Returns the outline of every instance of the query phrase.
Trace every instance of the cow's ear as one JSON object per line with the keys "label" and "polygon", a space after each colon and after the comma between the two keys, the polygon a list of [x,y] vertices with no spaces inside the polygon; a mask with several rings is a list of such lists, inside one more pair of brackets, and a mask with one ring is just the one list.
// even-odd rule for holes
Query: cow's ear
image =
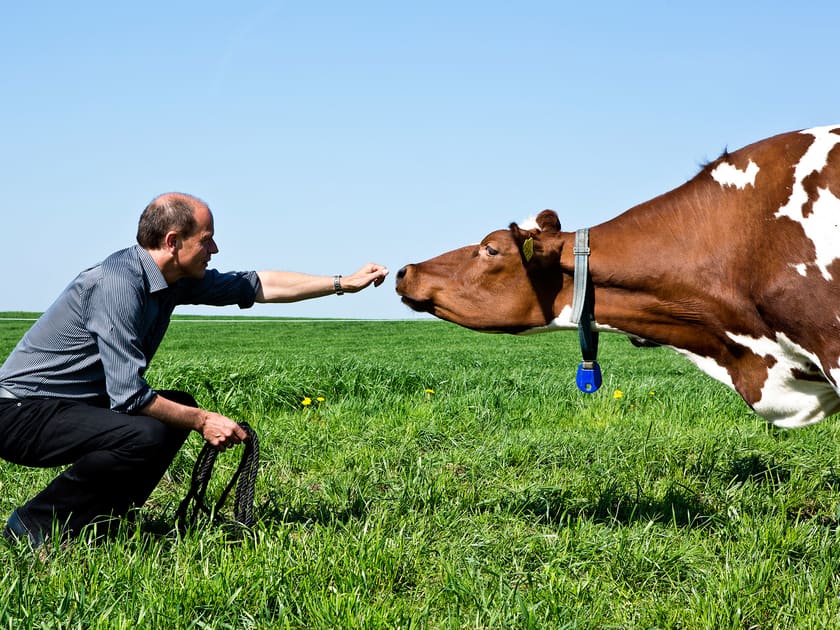
{"label": "cow's ear", "polygon": [[536,265],[542,268],[549,268],[559,264],[560,256],[562,249],[562,240],[556,237],[561,234],[561,224],[555,211],[546,208],[537,215],[536,222],[540,231],[535,235],[533,259],[536,261]]}
{"label": "cow's ear", "polygon": [[[514,222],[509,225],[510,232],[520,251],[522,251],[527,241],[531,244],[527,248],[533,248],[533,238],[539,231],[535,229],[524,229]],[[531,249],[531,257],[533,254],[533,250]]]}
{"label": "cow's ear", "polygon": [[559,234],[559,222],[555,214],[551,211],[545,211],[554,217],[554,222],[547,222],[548,230],[536,229],[525,230],[515,223],[510,224],[510,231],[518,247],[525,266],[531,268],[539,268],[551,266],[559,260],[560,251],[562,247],[562,241],[556,238],[555,227]]}
{"label": "cow's ear", "polygon": [[545,210],[541,211],[536,218],[536,223],[539,227],[540,231],[546,233],[559,233],[561,230],[561,225],[558,217],[555,211],[546,208]]}

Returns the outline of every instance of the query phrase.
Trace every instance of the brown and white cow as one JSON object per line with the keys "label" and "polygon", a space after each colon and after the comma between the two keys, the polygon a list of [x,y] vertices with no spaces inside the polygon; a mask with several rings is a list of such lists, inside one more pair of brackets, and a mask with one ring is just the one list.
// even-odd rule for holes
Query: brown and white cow
{"label": "brown and white cow", "polygon": [[[690,358],[704,372],[735,389],[756,412],[778,426],[793,427],[816,422],[840,408],[840,126],[828,126],[779,135],[723,155],[685,184],[590,229],[589,267],[594,288],[594,330],[617,332],[673,348]],[[572,319],[575,232],[563,232],[555,211],[544,210],[534,220],[490,233],[479,242],[400,269],[395,287],[407,306],[472,329],[491,332],[525,333],[577,328]]]}

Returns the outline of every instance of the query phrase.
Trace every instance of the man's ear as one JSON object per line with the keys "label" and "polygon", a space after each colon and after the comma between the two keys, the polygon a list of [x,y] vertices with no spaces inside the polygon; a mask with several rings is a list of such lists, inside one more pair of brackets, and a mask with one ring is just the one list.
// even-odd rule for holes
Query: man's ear
{"label": "man's ear", "polygon": [[165,249],[172,251],[178,248],[178,242],[179,240],[178,233],[174,231],[170,231],[165,234],[163,244]]}

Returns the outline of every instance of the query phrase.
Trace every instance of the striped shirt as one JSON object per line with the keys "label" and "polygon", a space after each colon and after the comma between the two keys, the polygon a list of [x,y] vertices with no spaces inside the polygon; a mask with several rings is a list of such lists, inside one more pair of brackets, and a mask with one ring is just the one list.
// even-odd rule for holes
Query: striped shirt
{"label": "striped shirt", "polygon": [[19,397],[61,398],[82,400],[126,413],[135,412],[150,402],[156,393],[144,379],[144,375],[167,330],[172,312],[178,304],[237,305],[246,309],[254,304],[259,285],[256,271],[224,273],[209,269],[202,279],[185,278],[169,285],[149,252],[138,245],[113,253],[100,263],[80,273],[22,338],[0,369],[0,386]]}

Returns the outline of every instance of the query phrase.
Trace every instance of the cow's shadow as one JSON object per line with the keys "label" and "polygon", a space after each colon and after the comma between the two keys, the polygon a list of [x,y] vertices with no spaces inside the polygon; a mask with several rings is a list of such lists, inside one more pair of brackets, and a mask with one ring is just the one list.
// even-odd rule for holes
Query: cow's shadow
{"label": "cow's shadow", "polygon": [[[582,520],[613,526],[629,525],[635,523],[659,522],[682,528],[716,528],[729,520],[727,503],[698,490],[675,482],[658,494],[639,489],[628,491],[626,484],[606,482],[588,496],[582,496],[574,490],[555,486],[531,487],[515,491],[501,492],[478,502],[472,509],[489,513],[498,512],[520,516],[538,523],[566,527]],[[295,505],[284,504],[284,497],[279,493],[270,495],[257,510],[258,520],[276,524],[334,524],[362,520],[382,502],[389,499],[375,496],[350,495],[338,503],[324,500]],[[759,454],[751,453],[732,457],[714,473],[727,481],[728,490],[737,492],[738,487],[748,484],[759,485],[769,484],[773,488],[780,488],[790,481],[791,473],[788,465]],[[836,515],[808,514],[800,511],[790,517],[799,520],[813,516],[828,526],[837,526]],[[823,479],[823,483],[840,490],[840,473],[833,473]]]}
{"label": "cow's shadow", "polygon": [[644,493],[630,494],[611,483],[594,496],[582,497],[566,489],[546,487],[529,489],[501,497],[486,508],[492,511],[501,510],[531,518],[538,523],[562,527],[581,521],[585,521],[616,526],[638,522],[665,521],[680,527],[691,527],[704,526],[710,521],[713,511],[710,505],[697,494],[677,485],[668,488],[661,498],[649,498]]}
{"label": "cow's shadow", "polygon": [[[587,498],[567,489],[548,487],[528,489],[501,497],[487,509],[507,511],[531,516],[538,522],[561,526],[584,520],[618,526],[641,522],[660,522],[683,528],[716,528],[730,521],[729,502],[709,496],[702,491],[675,482],[658,496],[640,489],[634,492],[617,483],[607,481]],[[775,462],[770,458],[754,453],[732,458],[715,473],[725,480],[728,493],[735,494],[746,485],[768,485],[772,491],[780,489],[791,480],[791,464]],[[837,515],[815,510],[811,513],[806,505],[800,509],[792,510],[786,515],[790,520],[816,519],[820,524],[830,527],[838,527]],[[835,471],[822,477],[821,482],[831,488],[840,490],[840,473]]]}
{"label": "cow's shadow", "polygon": [[[635,522],[666,521],[680,527],[706,526],[715,516],[715,509],[695,493],[685,488],[673,486],[659,499],[629,496],[615,488],[607,488],[595,498],[583,498],[563,488],[549,487],[531,488],[517,492],[509,492],[481,501],[474,509],[481,512],[510,514],[538,523],[559,526],[571,525],[574,521],[584,520],[613,525],[629,524]],[[264,523],[283,524],[317,524],[321,525],[344,524],[356,520],[363,520],[374,508],[375,501],[338,505],[323,503],[283,506],[281,496],[270,499],[257,510],[258,520]]]}

